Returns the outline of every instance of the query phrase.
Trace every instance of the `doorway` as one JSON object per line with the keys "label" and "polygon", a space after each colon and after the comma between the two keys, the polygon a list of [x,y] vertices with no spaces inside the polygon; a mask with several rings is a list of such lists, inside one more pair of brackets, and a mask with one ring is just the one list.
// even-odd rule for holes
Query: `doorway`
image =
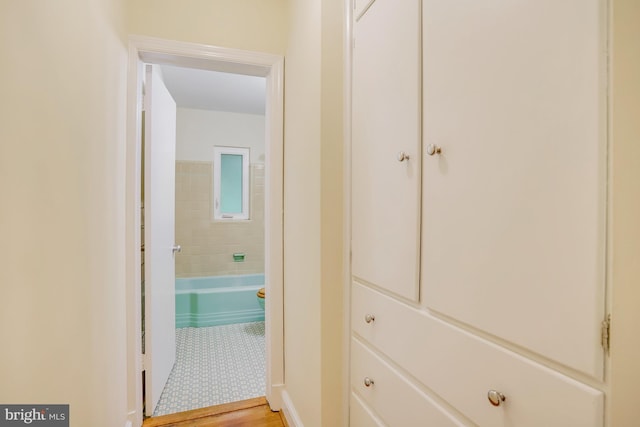
{"label": "doorway", "polygon": [[[158,416],[265,396],[265,379],[264,306],[258,295],[264,288],[264,208],[265,204],[264,179],[266,168],[264,149],[265,133],[265,77],[161,65],[159,71],[164,84],[176,103],[175,152],[175,242],[181,249],[175,256],[175,348],[175,364],[168,375],[156,404],[145,404],[146,415]],[[152,360],[163,359],[159,356],[153,355]]]}
{"label": "doorway", "polygon": [[279,56],[148,38],[132,37],[130,43],[129,95],[127,166],[127,276],[128,288],[127,300],[128,348],[128,390],[129,418],[134,425],[140,425],[142,418],[142,385],[140,379],[144,368],[141,353],[141,299],[140,282],[141,278],[140,257],[140,202],[141,136],[142,122],[141,105],[143,64],[164,65],[261,77],[266,81],[265,141],[264,152],[265,173],[264,180],[265,207],[264,212],[264,284],[267,296],[265,300],[266,388],[266,396],[273,410],[278,410],[281,405],[280,392],[284,383],[282,281],[282,231],[283,127],[282,89],[283,59]]}

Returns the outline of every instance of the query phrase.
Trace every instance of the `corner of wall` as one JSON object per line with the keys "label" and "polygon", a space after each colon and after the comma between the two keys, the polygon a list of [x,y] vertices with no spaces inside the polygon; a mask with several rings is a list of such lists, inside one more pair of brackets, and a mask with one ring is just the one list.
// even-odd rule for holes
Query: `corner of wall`
{"label": "corner of wall", "polygon": [[290,397],[285,389],[282,393],[282,412],[287,422],[290,427],[304,427],[304,426]]}

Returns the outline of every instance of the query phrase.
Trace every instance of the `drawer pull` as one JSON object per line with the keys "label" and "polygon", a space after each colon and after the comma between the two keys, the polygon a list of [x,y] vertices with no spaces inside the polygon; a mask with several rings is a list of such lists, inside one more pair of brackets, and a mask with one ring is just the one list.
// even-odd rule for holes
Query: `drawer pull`
{"label": "drawer pull", "polygon": [[400,162],[402,162],[406,160],[408,161],[410,158],[410,156],[404,152],[402,151],[400,152],[399,152],[397,156],[397,160]]}
{"label": "drawer pull", "polygon": [[369,324],[375,321],[375,316],[372,314],[366,314],[365,317],[365,322]]}
{"label": "drawer pull", "polygon": [[506,398],[502,393],[495,390],[489,390],[487,395],[488,399],[493,406],[500,406],[502,402],[503,402],[507,399]]}
{"label": "drawer pull", "polygon": [[440,154],[441,152],[441,148],[433,144],[429,144],[427,147],[427,151],[426,149],[428,155],[432,156],[436,154]]}
{"label": "drawer pull", "polygon": [[364,380],[364,384],[366,387],[370,387],[374,385],[374,383],[373,379],[369,378],[370,377],[365,377]]}

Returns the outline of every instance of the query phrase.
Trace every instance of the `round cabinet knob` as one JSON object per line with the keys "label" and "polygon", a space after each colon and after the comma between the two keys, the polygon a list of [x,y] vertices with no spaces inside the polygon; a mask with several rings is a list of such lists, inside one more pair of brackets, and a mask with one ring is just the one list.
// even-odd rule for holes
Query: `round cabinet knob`
{"label": "round cabinet knob", "polygon": [[501,392],[494,390],[489,390],[487,394],[488,399],[493,406],[500,406],[502,402],[503,402],[507,399],[506,398]]}
{"label": "round cabinet knob", "polygon": [[370,377],[365,377],[364,380],[364,384],[366,387],[370,387],[374,385],[374,383],[373,379],[369,378]]}
{"label": "round cabinet knob", "polygon": [[373,322],[374,320],[375,322],[375,316],[372,314],[366,314],[365,317],[365,322],[368,323],[368,324]]}
{"label": "round cabinet knob", "polygon": [[433,144],[429,144],[426,150],[428,155],[432,156],[436,154],[440,154],[441,152],[441,148]]}
{"label": "round cabinet knob", "polygon": [[402,162],[410,159],[409,155],[402,151],[398,153],[397,158],[398,161]]}

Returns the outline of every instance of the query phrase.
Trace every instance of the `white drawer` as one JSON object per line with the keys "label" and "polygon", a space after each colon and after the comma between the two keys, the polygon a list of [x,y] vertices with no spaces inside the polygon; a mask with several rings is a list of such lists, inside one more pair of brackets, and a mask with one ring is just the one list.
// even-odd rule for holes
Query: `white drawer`
{"label": "white drawer", "polygon": [[[431,316],[427,312],[413,308],[355,282],[352,288],[352,330],[358,334],[479,426],[522,427],[602,427],[604,416],[604,397],[602,392]],[[506,400],[498,407],[492,406],[487,397],[488,390],[496,390],[506,395]],[[375,315],[375,320],[369,323],[364,322],[367,314]]]}
{"label": "white drawer", "polygon": [[[462,427],[470,425],[457,420],[443,409],[431,398],[414,386],[410,381],[364,345],[358,339],[352,338],[351,343],[351,383],[352,391],[360,395],[367,405],[373,408],[386,425],[393,427],[417,426]],[[368,387],[364,384],[365,377],[373,382]]]}
{"label": "white drawer", "polygon": [[358,396],[351,392],[349,418],[349,427],[385,427],[383,423],[378,419]]}

